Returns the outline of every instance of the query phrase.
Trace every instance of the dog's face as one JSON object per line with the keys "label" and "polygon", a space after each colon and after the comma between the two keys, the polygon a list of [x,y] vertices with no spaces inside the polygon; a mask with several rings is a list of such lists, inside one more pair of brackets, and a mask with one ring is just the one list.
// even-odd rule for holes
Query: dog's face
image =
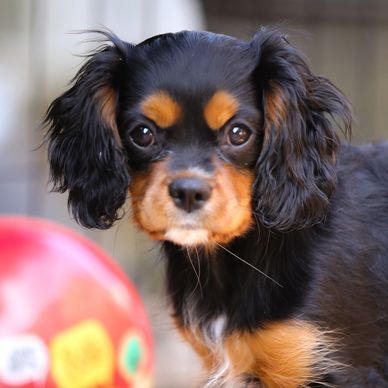
{"label": "dog's face", "polygon": [[168,240],[187,247],[225,243],[247,232],[255,220],[266,227],[284,231],[312,225],[324,217],[335,182],[335,167],[338,138],[329,115],[339,115],[347,126],[350,122],[350,113],[347,101],[329,81],[312,74],[298,52],[278,32],[261,31],[248,43],[230,37],[208,33],[188,32],[160,35],[133,47],[110,35],[112,43],[93,55],[77,75],[75,84],[70,90],[53,102],[47,114],[49,150],[52,176],[59,190],[69,189],[69,203],[77,219],[86,226],[106,228],[115,221],[130,189],[134,221],[155,239]]}
{"label": "dog's face", "polygon": [[258,103],[257,89],[253,85],[251,76],[255,60],[247,47],[232,39],[223,38],[219,41],[204,40],[202,35],[190,42],[186,42],[183,34],[177,39],[165,37],[148,44],[143,54],[148,66],[135,68],[132,74],[133,79],[144,80],[141,84],[128,83],[128,95],[137,97],[123,100],[118,119],[119,131],[132,173],[130,186],[133,214],[136,223],[154,238],[190,246],[201,244],[224,243],[246,232],[252,223],[251,196],[254,177],[252,169],[259,153],[262,137],[261,114]]}

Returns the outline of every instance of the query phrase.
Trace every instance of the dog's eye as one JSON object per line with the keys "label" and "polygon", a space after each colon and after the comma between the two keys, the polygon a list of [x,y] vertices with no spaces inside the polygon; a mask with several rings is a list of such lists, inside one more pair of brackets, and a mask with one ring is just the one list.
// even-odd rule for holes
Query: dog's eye
{"label": "dog's eye", "polygon": [[246,127],[242,125],[236,125],[231,128],[228,132],[227,137],[229,143],[234,146],[238,146],[242,145],[248,141],[251,136],[251,130]]}
{"label": "dog's eye", "polygon": [[137,127],[131,131],[130,136],[133,142],[138,146],[144,148],[146,148],[154,144],[155,140],[155,138],[154,134],[152,130],[145,126],[139,126]]}

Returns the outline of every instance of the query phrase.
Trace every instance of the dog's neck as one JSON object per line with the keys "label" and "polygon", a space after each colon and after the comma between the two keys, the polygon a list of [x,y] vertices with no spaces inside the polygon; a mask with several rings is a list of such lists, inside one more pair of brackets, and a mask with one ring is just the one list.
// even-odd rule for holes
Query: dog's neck
{"label": "dog's neck", "polygon": [[309,274],[310,257],[307,252],[309,243],[304,232],[299,231],[286,234],[274,233],[262,228],[257,228],[244,236],[236,239],[230,244],[208,251],[201,249],[186,249],[167,242],[163,246],[167,259],[167,285],[176,318],[183,325],[196,326],[202,329],[223,317],[228,324],[223,330],[230,331],[238,329],[252,330],[271,320],[288,318],[291,312],[295,312],[297,307],[302,301],[310,279]]}

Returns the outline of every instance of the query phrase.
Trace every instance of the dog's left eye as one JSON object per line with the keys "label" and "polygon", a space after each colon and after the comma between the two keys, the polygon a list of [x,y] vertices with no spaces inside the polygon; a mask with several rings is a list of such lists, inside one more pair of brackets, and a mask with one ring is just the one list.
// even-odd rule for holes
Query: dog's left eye
{"label": "dog's left eye", "polygon": [[155,140],[155,137],[153,131],[149,128],[145,126],[137,126],[136,128],[131,131],[130,136],[131,140],[138,146],[144,148],[150,147],[150,146],[154,144]]}
{"label": "dog's left eye", "polygon": [[245,144],[250,138],[252,133],[250,129],[242,125],[235,125],[228,131],[227,135],[227,139],[230,144],[234,146],[239,146]]}

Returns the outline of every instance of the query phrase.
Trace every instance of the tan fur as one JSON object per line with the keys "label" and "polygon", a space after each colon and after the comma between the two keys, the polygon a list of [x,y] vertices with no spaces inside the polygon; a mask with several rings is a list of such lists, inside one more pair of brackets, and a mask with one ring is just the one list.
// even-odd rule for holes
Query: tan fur
{"label": "tan fur", "polygon": [[317,369],[317,365],[327,364],[327,360],[321,360],[327,353],[321,350],[328,347],[324,336],[314,325],[301,321],[274,322],[265,328],[252,333],[235,333],[225,339],[225,347],[232,365],[231,374],[238,376],[245,373],[256,375],[267,388],[294,388],[303,386],[312,381],[319,380],[320,373]]}
{"label": "tan fur", "polygon": [[141,110],[144,115],[151,120],[155,122],[155,124],[161,128],[166,128],[171,126],[177,123],[182,116],[182,112],[181,108],[178,104],[167,92],[163,91],[157,91],[146,98],[141,104]]}
{"label": "tan fur", "polygon": [[265,97],[265,113],[267,120],[267,122],[275,127],[275,129],[280,130],[285,119],[287,115],[286,99],[281,89],[278,85],[273,82],[271,82],[269,91],[266,92]]}
{"label": "tan fur", "polygon": [[[212,194],[208,202],[194,216],[196,221],[194,229],[200,229],[207,232],[208,237],[205,245],[217,243],[225,243],[247,231],[252,224],[251,201],[251,189],[253,178],[251,173],[238,170],[231,166],[218,161],[214,176],[201,171],[191,170],[182,171],[174,174],[169,172],[167,160],[153,164],[152,169],[145,173],[134,174],[130,187],[134,221],[153,238],[159,240],[164,240],[168,231],[175,228],[179,228],[186,224],[187,214],[176,207],[168,192],[168,186],[174,179],[185,176],[199,176],[208,181],[212,187]],[[195,231],[186,233],[195,235]]]}
{"label": "tan fur", "polygon": [[243,234],[251,227],[252,223],[251,198],[253,179],[253,174],[250,172],[246,172],[236,169],[230,165],[219,164],[216,172],[214,194],[212,197],[212,203],[213,213],[212,217],[208,217],[205,226],[209,229],[213,231],[213,239],[219,243],[226,243],[230,241],[234,238]]}
{"label": "tan fur", "polygon": [[173,207],[168,193],[168,188],[166,184],[168,179],[167,170],[167,161],[154,163],[152,169],[143,173],[134,173],[130,187],[132,206],[133,218],[135,222],[139,227],[147,232],[154,239],[159,240],[163,239],[166,226]]}
{"label": "tan fur", "polygon": [[218,130],[222,128],[228,120],[229,120],[237,113],[239,106],[237,99],[229,93],[225,91],[221,90],[215,93],[206,105],[204,109],[204,117],[207,124],[212,130]]}
{"label": "tan fur", "polygon": [[116,120],[117,97],[116,93],[113,89],[108,87],[104,87],[97,92],[96,97],[101,107],[101,116],[103,120],[108,126],[112,131],[115,138],[118,144],[121,145],[121,140],[118,131]]}
{"label": "tan fur", "polygon": [[290,388],[305,387],[312,382],[320,382],[323,375],[332,369],[341,369],[345,367],[328,356],[336,353],[333,338],[310,323],[297,320],[288,321],[270,323],[266,327],[253,332],[234,332],[225,338],[223,344],[223,353],[218,348],[214,354],[211,349],[206,347],[205,343],[197,333],[192,333],[187,329],[179,328],[180,332],[202,359],[204,364],[208,371],[217,374],[217,368],[222,367],[226,360],[228,360],[228,369],[210,386],[221,386],[228,383],[232,385],[244,376],[253,376],[259,379],[265,388]]}

